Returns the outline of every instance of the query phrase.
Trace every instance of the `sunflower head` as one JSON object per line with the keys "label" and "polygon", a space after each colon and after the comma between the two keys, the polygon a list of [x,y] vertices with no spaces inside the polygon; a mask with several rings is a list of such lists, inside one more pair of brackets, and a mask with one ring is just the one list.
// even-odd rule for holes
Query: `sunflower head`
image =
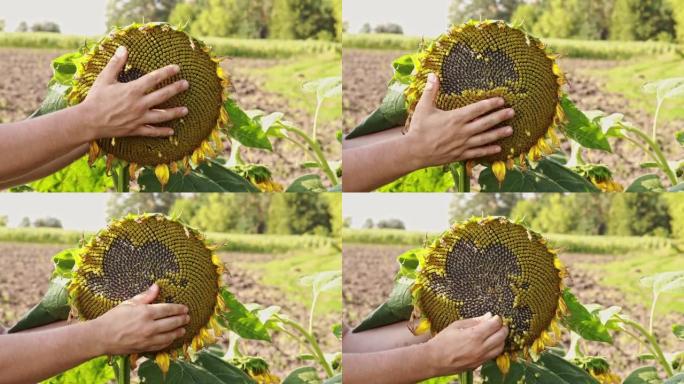
{"label": "sunflower head", "polygon": [[593,184],[603,192],[622,192],[624,189],[622,185],[613,180],[612,173],[610,169],[605,166],[597,164],[585,164],[573,168],[573,170]]}
{"label": "sunflower head", "polygon": [[573,359],[573,363],[584,370],[597,380],[601,384],[620,384],[622,381],[618,375],[612,372],[609,363],[603,357],[595,356],[584,356]]}
{"label": "sunflower head", "polygon": [[433,73],[439,78],[441,86],[436,101],[437,107],[443,110],[457,109],[482,100],[494,97],[503,97],[506,107],[515,109],[515,117],[502,124],[513,127],[513,136],[501,139],[496,143],[503,149],[500,153],[472,160],[480,163],[499,164],[503,172],[497,173],[500,182],[504,178],[506,168],[510,169],[516,160],[525,161],[525,156],[534,161],[539,160],[542,156],[553,152],[552,146],[558,145],[554,130],[564,117],[560,103],[564,78],[556,62],[556,57],[547,51],[545,46],[541,41],[502,21],[487,20],[478,22],[474,21],[452,27],[447,33],[440,36],[419,54],[412,81],[405,91],[410,118],[424,89],[429,73]]}
{"label": "sunflower head", "polygon": [[216,320],[225,306],[219,292],[223,264],[199,232],[160,214],[140,215],[131,215],[111,223],[108,227],[97,234],[81,249],[75,274],[68,288],[73,311],[83,320],[90,320],[98,317],[125,301],[146,290],[155,282],[161,289],[155,302],[177,303],[188,306],[191,319],[185,328],[186,333],[164,350],[150,352],[164,373],[168,370],[170,359],[181,353],[187,354],[188,347],[196,351],[215,340],[221,331]]}
{"label": "sunflower head", "polygon": [[134,179],[136,169],[140,166],[154,167],[162,185],[168,180],[169,169],[176,171],[179,166],[194,167],[223,148],[218,129],[229,122],[223,104],[228,97],[227,90],[230,82],[219,65],[219,60],[212,55],[210,48],[200,41],[165,23],[131,24],[130,26],[115,29],[90,49],[79,64],[72,89],[68,96],[70,105],[78,104],[85,99],[97,77],[107,64],[119,46],[125,46],[129,52],[126,66],[117,78],[121,82],[133,81],[155,70],[171,64],[180,65],[180,73],[158,85],[158,89],[181,79],[187,80],[190,85],[188,90],[175,96],[157,107],[164,108],[187,106],[189,113],[184,117],[163,124],[174,130],[174,135],[166,138],[144,137],[126,137],[113,139],[102,139],[92,142],[89,153],[91,162],[102,153],[108,157],[108,165],[115,158],[131,164],[130,170]]}
{"label": "sunflower head", "polygon": [[243,164],[233,167],[234,171],[251,182],[252,183],[263,192],[282,192],[284,189],[282,185],[272,179],[272,175],[270,170],[263,166],[255,164]]}
{"label": "sunflower head", "polygon": [[497,364],[502,372],[507,373],[511,359],[520,354],[526,358],[536,358],[544,348],[552,344],[560,337],[559,320],[566,310],[561,294],[566,272],[555,251],[548,246],[544,237],[502,217],[475,218],[455,224],[431,245],[426,253],[420,257],[417,277],[412,289],[414,304],[412,330],[416,333],[427,331],[438,333],[456,320],[479,317],[489,312],[500,317],[509,330],[503,354],[497,358]]}
{"label": "sunflower head", "polygon": [[234,365],[250,376],[258,384],[280,384],[280,378],[270,372],[268,363],[263,358],[252,356],[241,356],[231,361]]}

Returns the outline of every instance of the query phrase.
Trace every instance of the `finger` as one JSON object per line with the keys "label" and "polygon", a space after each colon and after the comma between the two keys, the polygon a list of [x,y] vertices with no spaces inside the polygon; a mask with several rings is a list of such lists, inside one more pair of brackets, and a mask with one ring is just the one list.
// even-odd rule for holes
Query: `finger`
{"label": "finger", "polygon": [[182,315],[173,316],[157,320],[154,324],[154,330],[159,333],[167,332],[184,326],[190,322],[190,316],[186,314]]}
{"label": "finger", "polygon": [[149,307],[150,310],[154,319],[160,319],[168,317],[187,314],[189,309],[184,305],[179,304],[163,303],[159,304],[150,304]]}
{"label": "finger", "polygon": [[439,85],[439,80],[434,73],[428,73],[427,80],[422,95],[416,107],[416,113],[423,112],[428,112],[436,108],[435,103],[436,97],[439,91],[440,83]]}
{"label": "finger", "polygon": [[99,76],[108,83],[113,83],[118,81],[117,79],[119,74],[123,69],[127,60],[128,54],[126,46],[119,46],[110,60],[103,70],[101,72]]}
{"label": "finger", "polygon": [[184,328],[178,328],[171,331],[162,333],[155,335],[148,339],[150,344],[156,346],[161,345],[162,347],[166,346],[175,340],[185,335],[186,331]]}
{"label": "finger", "polygon": [[498,331],[502,326],[501,318],[497,315],[490,318],[486,320],[471,328],[472,330],[480,336],[482,340],[485,340]]}
{"label": "finger", "polygon": [[477,135],[471,137],[466,141],[466,145],[470,148],[474,148],[479,147],[486,145],[491,144],[503,138],[508,137],[512,135],[513,131],[511,127],[500,127],[502,128],[493,129]]}
{"label": "finger", "polygon": [[505,102],[503,98],[498,97],[496,98],[486,99],[452,111],[451,113],[457,114],[461,117],[461,121],[470,121],[491,111],[499,108],[504,106]]}
{"label": "finger", "polygon": [[481,117],[466,124],[466,129],[474,133],[479,133],[487,130],[513,117],[515,113],[513,109],[506,109],[500,110]]}
{"label": "finger", "polygon": [[502,326],[500,329],[486,339],[483,344],[483,348],[486,350],[498,350],[503,347],[507,336],[508,336],[508,329],[506,326]]}
{"label": "finger", "polygon": [[130,132],[129,136],[134,136],[157,137],[165,137],[174,135],[174,130],[168,127],[159,127],[148,125],[143,125],[131,132]]}
{"label": "finger", "polygon": [[138,304],[148,304],[153,302],[157,296],[159,292],[159,287],[157,284],[153,284],[147,291],[143,292],[128,300],[123,303]]}
{"label": "finger", "polygon": [[460,320],[454,321],[449,327],[457,328],[458,329],[462,329],[471,328],[475,326],[488,318],[487,315],[484,315],[479,317]]}
{"label": "finger", "polygon": [[149,108],[159,105],[176,95],[188,89],[190,84],[185,80],[180,80],[165,87],[155,91],[143,97],[142,102]]}
{"label": "finger", "polygon": [[465,160],[478,158],[493,155],[501,152],[501,147],[497,145],[489,145],[489,146],[467,149],[461,156],[462,160]]}
{"label": "finger", "polygon": [[146,91],[152,89],[157,85],[163,81],[179,73],[180,71],[180,66],[173,64],[175,65],[169,65],[151,72],[140,78],[130,83]]}
{"label": "finger", "polygon": [[187,115],[188,111],[186,107],[175,107],[177,108],[161,109],[152,109],[147,112],[143,118],[143,122],[146,124],[153,124],[165,122]]}

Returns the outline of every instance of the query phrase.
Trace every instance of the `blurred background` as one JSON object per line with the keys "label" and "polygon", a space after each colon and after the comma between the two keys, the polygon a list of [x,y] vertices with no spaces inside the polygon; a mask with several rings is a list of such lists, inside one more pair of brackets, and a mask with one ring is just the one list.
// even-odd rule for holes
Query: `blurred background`
{"label": "blurred background", "polygon": [[[218,246],[218,252],[228,272],[224,277],[225,286],[244,303],[259,303],[265,307],[276,305],[282,307],[282,312],[305,324],[311,309],[312,298],[311,287],[302,284],[299,279],[319,272],[341,270],[341,194],[333,193],[313,194],[153,194],[22,194],[0,195],[0,317],[0,329],[11,326],[44,296],[54,267],[52,256],[65,249],[77,247],[80,242],[106,226],[108,221],[132,213],[162,213],[179,217],[181,221],[202,231],[211,243]],[[282,377],[303,364],[297,358],[299,345],[282,334],[276,334],[272,344],[254,341],[245,341],[243,352],[261,356],[269,362],[272,371]],[[316,303],[314,328],[326,351],[339,351],[339,341],[329,332],[332,326],[339,323],[342,309],[340,288],[320,295]],[[50,383],[66,382],[57,380]]]}
{"label": "blurred background", "polygon": [[[136,22],[170,22],[208,44],[218,56],[229,58],[221,63],[232,83],[231,97],[245,110],[262,110],[268,112],[283,112],[286,119],[307,132],[312,130],[318,95],[302,89],[305,83],[324,78],[341,76],[340,49],[339,41],[342,34],[342,0],[66,0],[58,2],[47,0],[30,0],[15,2],[4,1],[0,13],[0,70],[4,75],[0,82],[0,124],[24,119],[38,107],[47,94],[47,83],[52,74],[50,62],[62,54],[78,50],[87,41],[93,43],[116,26],[124,26]],[[273,152],[251,150],[243,156],[246,161],[269,166],[277,180],[286,185],[299,176],[308,173],[301,165],[308,158],[299,148],[282,140],[276,140]],[[336,139],[337,131],[341,130],[341,94],[324,100],[318,115],[318,139],[329,159],[339,159],[341,147]]]}
{"label": "blurred background", "polygon": [[[567,79],[566,91],[571,99],[584,111],[601,110],[608,113],[623,113],[626,121],[647,131],[652,126],[656,105],[655,96],[643,92],[642,87],[646,82],[684,76],[684,0],[431,0],[418,3],[408,0],[344,0],[343,16],[345,31],[343,40],[344,96],[344,133],[349,132],[380,104],[392,74],[391,61],[404,54],[416,52],[423,41],[428,41],[447,31],[449,26],[473,19],[501,19],[515,24],[539,38],[561,57],[559,64]],[[637,149],[623,141],[614,147],[614,154],[592,151],[587,157],[590,162],[605,164],[615,173],[617,181],[626,186],[641,170],[639,164],[642,158]],[[659,115],[658,139],[670,159],[681,160],[681,148],[672,138],[674,133],[684,130],[684,110],[681,98],[665,101]]]}
{"label": "blurred background", "polygon": [[[388,298],[394,284],[394,278],[399,269],[397,257],[406,251],[424,246],[450,227],[450,223],[482,215],[500,215],[522,220],[527,227],[541,233],[559,253],[560,258],[569,270],[568,285],[583,304],[597,303],[605,307],[620,306],[625,314],[644,323],[648,319],[652,292],[639,283],[642,277],[664,272],[681,271],[684,264],[684,200],[677,194],[587,194],[483,194],[426,194],[405,193],[401,194],[344,194],[343,267],[344,323],[354,326]],[[655,310],[654,331],[666,350],[679,350],[682,343],[672,334],[671,325],[684,322],[684,295],[680,290],[661,294]],[[633,341],[623,335],[615,338],[615,346],[595,342],[587,343],[586,353],[609,357],[612,369],[624,378],[632,370],[644,365],[636,353]]]}

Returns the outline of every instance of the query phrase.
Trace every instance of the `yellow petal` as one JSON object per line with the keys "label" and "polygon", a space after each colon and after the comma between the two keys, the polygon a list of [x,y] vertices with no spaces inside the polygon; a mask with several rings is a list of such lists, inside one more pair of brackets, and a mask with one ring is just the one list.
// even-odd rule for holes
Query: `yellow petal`
{"label": "yellow petal", "polygon": [[216,129],[214,129],[211,134],[211,138],[217,151],[221,151],[223,148],[223,144],[220,137],[219,131]]}
{"label": "yellow petal", "polygon": [[474,165],[474,161],[470,160],[466,162],[466,172],[468,176],[468,177],[472,177],[472,172]]}
{"label": "yellow petal", "polygon": [[204,153],[208,155],[210,157],[215,157],[216,154],[211,146],[208,141],[207,142],[206,140],[201,143],[201,147]]}
{"label": "yellow petal", "polygon": [[99,155],[100,153],[100,149],[96,141],[94,141],[90,143],[88,155],[88,162],[89,166],[93,166],[92,165]]}
{"label": "yellow petal", "polygon": [[503,182],[505,178],[506,172],[506,164],[501,161],[497,161],[492,164],[492,171],[498,181],[500,186]]}
{"label": "yellow petal", "polygon": [[114,157],[112,154],[108,154],[106,160],[106,175],[109,176],[111,175],[111,171],[112,163],[114,159]]}
{"label": "yellow petal", "polygon": [[427,319],[421,319],[418,325],[414,330],[414,334],[419,335],[424,333],[430,331],[431,327],[431,322]]}
{"label": "yellow petal", "polygon": [[500,355],[496,358],[496,363],[500,371],[504,376],[509,372],[510,366],[510,360],[507,354],[505,353]]}
{"label": "yellow petal", "polygon": [[155,357],[155,361],[164,375],[168,372],[170,364],[170,357],[168,353],[162,353],[157,353]]}
{"label": "yellow petal", "polygon": [[177,161],[176,163],[175,161],[170,164],[170,173],[173,174],[177,173],[179,169],[178,166]]}
{"label": "yellow petal", "polygon": [[135,180],[137,176],[136,171],[137,173],[137,164],[132,162],[129,165],[129,173],[130,179],[134,181]]}
{"label": "yellow petal", "polygon": [[129,355],[129,359],[130,365],[132,370],[135,370],[137,367],[137,360],[139,359],[139,355],[136,353],[132,353],[134,354]]}
{"label": "yellow petal", "polygon": [[166,184],[168,183],[169,177],[169,167],[165,164],[160,164],[156,166],[155,170],[155,174],[161,185],[163,189]]}

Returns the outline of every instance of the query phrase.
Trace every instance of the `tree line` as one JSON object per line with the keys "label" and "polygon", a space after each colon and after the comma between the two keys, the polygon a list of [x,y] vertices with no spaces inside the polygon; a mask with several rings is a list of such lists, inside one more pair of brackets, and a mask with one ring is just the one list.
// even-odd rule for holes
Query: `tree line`
{"label": "tree line", "polygon": [[454,23],[461,23],[469,19],[501,19],[516,23],[521,23],[526,30],[540,37],[571,38],[593,40],[645,41],[652,40],[684,43],[684,0],[465,0],[453,0],[449,10],[450,20]]}

